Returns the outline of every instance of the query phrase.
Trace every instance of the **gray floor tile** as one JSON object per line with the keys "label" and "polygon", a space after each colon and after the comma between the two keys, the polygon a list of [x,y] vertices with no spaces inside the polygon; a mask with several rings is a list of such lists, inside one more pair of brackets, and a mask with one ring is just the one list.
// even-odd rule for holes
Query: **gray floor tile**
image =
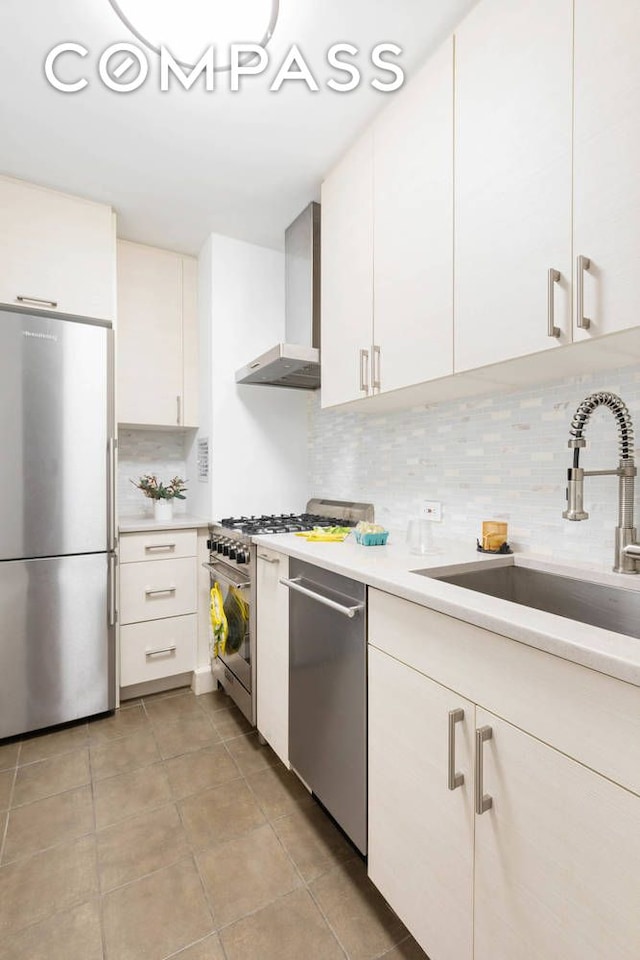
{"label": "gray floor tile", "polygon": [[344,953],[306,890],[300,890],[294,892],[256,913],[242,919],[221,931],[220,935],[228,960],[302,960],[307,957],[316,960],[344,960]]}
{"label": "gray floor tile", "polygon": [[250,734],[237,737],[228,741],[226,745],[233,758],[244,776],[248,776],[268,767],[280,764],[278,757],[268,745],[260,745],[258,738],[258,734],[255,732]]}
{"label": "gray floor tile", "polygon": [[100,829],[124,819],[162,805],[171,800],[172,796],[168,778],[162,762],[156,764],[93,783],[97,829]]}
{"label": "gray floor tile", "polygon": [[0,771],[10,769],[16,766],[18,761],[18,757],[21,745],[20,742],[15,742],[0,746]]}
{"label": "gray floor tile", "polygon": [[10,813],[2,862],[4,863],[31,855],[54,845],[81,837],[95,831],[91,788],[87,785],[65,793],[59,794],[13,809]]}
{"label": "gray floor tile", "polygon": [[18,768],[12,802],[12,806],[30,803],[90,783],[89,751],[84,748],[76,751]]}
{"label": "gray floor tile", "polygon": [[351,960],[374,960],[407,937],[407,930],[367,877],[365,864],[359,858],[340,865],[310,884],[311,892]]}
{"label": "gray floor tile", "polygon": [[291,861],[278,841],[268,824],[252,832],[219,847],[204,851],[196,859],[211,903],[216,924],[222,926],[230,923],[269,904],[275,899],[301,886],[301,880]]}
{"label": "gray floor tile", "polygon": [[97,745],[91,747],[91,763],[93,779],[100,780],[140,768],[148,766],[161,759],[153,733],[145,731],[127,738]]}
{"label": "gray floor tile", "polygon": [[24,740],[20,756],[20,765],[25,764],[49,758],[70,752],[87,746],[88,738],[88,731],[86,722],[78,725],[48,734],[42,735]]}
{"label": "gray floor tile", "polygon": [[180,803],[180,811],[189,840],[195,848],[202,848],[225,842],[253,830],[265,822],[265,817],[249,789],[243,780],[234,780],[229,783],[190,797]]}
{"label": "gray floor tile", "polygon": [[58,913],[54,916],[30,927],[18,934],[0,940],[0,960],[103,960],[103,952],[99,901],[93,900],[71,910]]}
{"label": "gray floor tile", "polygon": [[165,767],[171,786],[174,797],[181,799],[241,777],[237,766],[223,745],[215,745],[211,747],[165,761]]}
{"label": "gray floor tile", "polygon": [[354,855],[353,849],[340,832],[315,803],[310,806],[301,807],[293,813],[273,822],[273,827],[304,878],[308,882],[318,877],[339,863],[351,859]]}
{"label": "gray floor tile", "polygon": [[209,718],[199,710],[197,715],[183,718],[173,722],[168,722],[155,726],[155,735],[162,757],[166,759],[186,754],[214,744],[220,741],[220,737]]}
{"label": "gray floor tile", "polygon": [[175,863],[189,855],[190,850],[175,804],[128,819],[98,832],[97,842],[99,873],[102,891],[106,891]]}
{"label": "gray floor tile", "polygon": [[161,960],[213,932],[214,926],[210,911],[205,899],[200,880],[193,861],[188,859],[107,894],[103,900],[104,929],[108,960]]}

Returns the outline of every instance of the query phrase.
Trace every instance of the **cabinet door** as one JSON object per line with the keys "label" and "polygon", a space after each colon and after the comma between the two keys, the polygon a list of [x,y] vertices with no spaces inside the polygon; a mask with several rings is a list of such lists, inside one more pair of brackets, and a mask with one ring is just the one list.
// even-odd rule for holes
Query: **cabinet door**
{"label": "cabinet door", "polygon": [[257,552],[257,637],[256,641],[257,659],[257,728],[285,764],[289,766],[288,726],[289,722],[289,601],[288,590],[278,581],[289,576],[289,558],[259,546]]}
{"label": "cabinet door", "polygon": [[640,872],[640,798],[621,788],[478,707],[476,725],[490,725],[494,736],[484,746],[484,791],[493,798],[493,807],[476,819],[475,912],[475,960],[601,960],[608,956],[617,960],[636,960],[640,954]]}
{"label": "cabinet door", "polygon": [[194,258],[182,257],[183,278],[182,283],[182,334],[183,356],[183,382],[182,425],[196,428],[199,424],[199,356],[198,317],[198,263]]}
{"label": "cabinet door", "polygon": [[322,321],[321,344],[322,376],[322,406],[326,407],[350,401],[367,395],[371,391],[361,389],[362,383],[371,383],[369,367],[361,360],[361,351],[366,350],[369,360],[373,334],[373,150],[372,135],[370,131],[358,141],[325,181],[322,188]]}
{"label": "cabinet door", "polygon": [[584,275],[584,311],[590,322],[589,332],[576,329],[575,339],[583,339],[638,325],[638,303],[640,299],[640,179],[640,128],[637,121],[640,111],[640,19],[637,0],[613,0],[605,5],[599,0],[575,0],[574,253],[591,259],[591,267]]}
{"label": "cabinet door", "polygon": [[380,379],[382,392],[453,374],[453,42],[452,38],[431,58],[424,69],[384,112],[374,128],[374,211],[375,233],[374,256],[374,342],[380,349]]}
{"label": "cabinet door", "polygon": [[6,178],[0,178],[0,302],[10,304],[115,322],[116,290],[116,262],[114,217],[110,207]]}
{"label": "cabinet door", "polygon": [[121,241],[118,247],[118,420],[123,423],[176,426],[181,424],[183,387],[182,336],[182,261],[177,254]]}
{"label": "cabinet door", "polygon": [[[473,704],[371,646],[369,650],[369,876],[427,953],[436,960],[465,960],[472,957],[473,887],[473,770],[471,760],[475,709]],[[448,789],[448,711],[463,709],[464,719],[455,725],[455,770],[464,774],[464,783],[453,791]]]}
{"label": "cabinet door", "polygon": [[[456,131],[455,372],[541,351],[571,341],[571,244],[572,0],[566,0],[482,0],[456,31]],[[561,281],[554,285],[555,326],[562,332],[558,338],[548,336],[549,269],[560,271]]]}

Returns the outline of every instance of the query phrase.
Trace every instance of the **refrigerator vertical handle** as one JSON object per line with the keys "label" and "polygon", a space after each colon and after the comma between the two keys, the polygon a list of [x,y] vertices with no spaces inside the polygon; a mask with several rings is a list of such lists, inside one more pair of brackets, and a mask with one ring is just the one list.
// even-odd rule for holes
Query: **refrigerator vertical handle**
{"label": "refrigerator vertical handle", "polygon": [[113,552],[116,548],[116,542],[117,538],[116,529],[116,495],[117,465],[116,461],[117,441],[115,438],[110,438],[108,442],[108,551]]}
{"label": "refrigerator vertical handle", "polygon": [[116,556],[112,553],[109,557],[109,568],[108,599],[109,608],[108,621],[109,627],[115,627],[117,619],[116,598]]}

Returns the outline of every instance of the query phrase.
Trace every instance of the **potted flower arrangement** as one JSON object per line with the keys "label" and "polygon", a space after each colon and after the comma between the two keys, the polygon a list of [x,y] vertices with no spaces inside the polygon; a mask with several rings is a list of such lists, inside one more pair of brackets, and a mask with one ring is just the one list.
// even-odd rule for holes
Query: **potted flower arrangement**
{"label": "potted flower arrangement", "polygon": [[145,475],[136,480],[130,480],[143,494],[154,502],[154,515],[156,522],[163,523],[171,520],[173,515],[173,499],[185,500],[186,481],[176,476],[166,485],[154,475]]}

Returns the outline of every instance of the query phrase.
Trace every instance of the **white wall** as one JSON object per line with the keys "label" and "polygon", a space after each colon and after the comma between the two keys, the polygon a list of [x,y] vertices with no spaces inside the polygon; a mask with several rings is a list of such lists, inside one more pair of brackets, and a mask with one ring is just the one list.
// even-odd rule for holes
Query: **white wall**
{"label": "white wall", "polygon": [[197,503],[197,512],[216,519],[232,515],[301,511],[306,504],[308,489],[307,392],[271,387],[236,385],[234,371],[284,339],[284,254],[218,235],[211,235],[200,256],[201,300],[201,362],[211,365],[206,373],[209,393],[201,402],[201,436],[209,436],[212,478],[205,495],[208,503]]}
{"label": "white wall", "polygon": [[[579,561],[611,569],[614,551],[614,529],[617,522],[617,480],[613,477],[594,477],[585,479],[585,508],[591,515],[587,522],[567,522],[561,516],[565,503],[566,474],[572,458],[567,445],[571,420],[578,403],[590,392],[608,389],[620,395],[629,408],[636,428],[640,428],[640,369],[637,365],[616,371],[576,377],[523,390],[434,405],[400,413],[369,415],[320,409],[318,397],[310,398],[310,483],[312,495],[374,502],[378,520],[402,537],[422,498],[443,501],[443,523],[434,525],[434,535],[475,543],[483,520],[508,520],[513,547],[568,561]],[[619,459],[617,426],[610,411],[602,408],[594,414],[586,430],[587,448],[581,455],[581,466],[588,470],[615,468]],[[635,517],[640,528],[639,497]]]}

